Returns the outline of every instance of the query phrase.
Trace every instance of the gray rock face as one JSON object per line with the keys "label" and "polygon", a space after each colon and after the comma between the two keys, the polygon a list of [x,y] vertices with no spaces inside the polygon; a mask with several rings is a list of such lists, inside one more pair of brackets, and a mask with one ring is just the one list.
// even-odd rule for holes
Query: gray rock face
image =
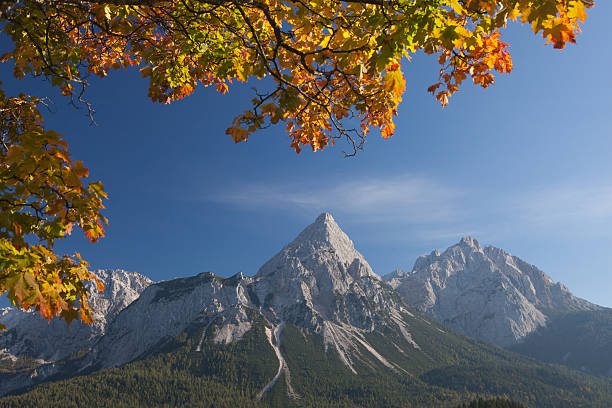
{"label": "gray rock face", "polygon": [[[374,323],[372,312],[379,308],[385,308],[387,301],[381,297],[381,278],[373,272],[370,266],[364,258],[354,247],[353,243],[335,222],[330,214],[325,213],[320,216],[293,241],[261,267],[256,276],[255,293],[270,309],[275,319],[296,323],[318,331],[322,329],[324,321],[340,322],[364,329],[371,328]],[[371,303],[372,307],[364,307],[363,302]],[[308,322],[303,320],[307,314]]]}
{"label": "gray rock face", "polygon": [[384,277],[413,307],[468,335],[499,346],[507,346],[515,343],[547,322],[547,310],[563,311],[576,310],[596,310],[598,306],[576,297],[562,284],[556,283],[539,269],[497,248],[489,246],[482,248],[478,242],[470,237],[465,237],[457,244],[450,247],[443,253],[436,251],[418,258],[411,273],[395,272]]}
{"label": "gray rock face", "polygon": [[7,326],[7,331],[0,336],[0,355],[5,359],[11,359],[27,357],[38,360],[42,363],[58,361],[68,357],[72,354],[89,348],[104,332],[109,322],[122,310],[138,297],[141,292],[152,282],[146,277],[137,273],[120,270],[99,270],[95,272],[106,288],[103,292],[98,292],[93,283],[87,282],[91,293],[90,300],[93,311],[94,323],[90,325],[85,325],[78,321],[74,321],[68,326],[65,321],[56,318],[48,322],[40,316],[38,312],[30,311],[24,311],[13,308],[0,309],[0,322]]}
{"label": "gray rock face", "polygon": [[[92,351],[86,358],[83,369],[93,366],[103,368],[121,365],[137,358],[160,342],[181,332],[191,323],[215,319],[221,324],[243,326],[238,331],[246,330],[243,320],[247,320],[243,313],[243,306],[251,305],[245,287],[253,278],[245,278],[240,274],[233,276],[231,284],[226,284],[212,273],[203,273],[193,277],[176,279],[153,284],[143,291],[140,297],[114,319],[108,328],[105,335],[94,347]],[[233,337],[231,333],[222,340]]]}

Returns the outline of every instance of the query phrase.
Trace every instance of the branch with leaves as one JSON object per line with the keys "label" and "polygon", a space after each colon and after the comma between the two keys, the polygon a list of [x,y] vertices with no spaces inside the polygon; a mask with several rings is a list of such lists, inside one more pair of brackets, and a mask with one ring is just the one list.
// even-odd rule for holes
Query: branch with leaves
{"label": "branch with leaves", "polygon": [[44,103],[36,98],[23,96],[8,98],[0,90],[0,290],[5,293],[12,304],[23,309],[35,308],[48,320],[57,314],[69,322],[78,316],[83,322],[91,323],[91,311],[87,302],[89,294],[83,282],[93,279],[102,291],[103,285],[87,269],[88,264],[78,255],[58,257],[52,250],[55,240],[63,238],[70,233],[75,225],[83,230],[92,243],[104,235],[105,218],[101,215],[102,201],[106,196],[101,183],[95,182],[84,185],[82,179],[87,177],[88,171],[80,161],[71,161],[66,142],[57,133],[44,129],[38,105]]}
{"label": "branch with leaves", "polygon": [[494,82],[493,72],[506,73],[512,70],[512,61],[499,32],[510,19],[529,24],[557,49],[574,41],[591,2],[579,0],[504,1],[481,0],[350,0],[283,1],[273,0],[178,0],[174,1],[120,0],[103,3],[49,0],[21,2],[11,8],[4,30],[12,37],[16,48],[2,57],[4,61],[13,60],[17,77],[29,74],[48,77],[68,96],[83,88],[88,74],[107,76],[110,70],[139,64],[143,76],[150,79],[149,96],[153,101],[167,103],[188,96],[198,85],[213,86],[224,94],[233,82],[270,77],[276,86],[265,92],[259,91],[251,109],[237,116],[227,132],[237,142],[246,141],[252,133],[270,124],[284,122],[293,147],[298,153],[305,144],[317,150],[341,138],[347,138],[359,150],[371,128],[378,128],[384,138],[395,133],[393,120],[404,91],[404,78],[400,66],[418,51],[438,55],[441,65],[440,82],[429,88],[444,107],[466,77],[485,88]]}

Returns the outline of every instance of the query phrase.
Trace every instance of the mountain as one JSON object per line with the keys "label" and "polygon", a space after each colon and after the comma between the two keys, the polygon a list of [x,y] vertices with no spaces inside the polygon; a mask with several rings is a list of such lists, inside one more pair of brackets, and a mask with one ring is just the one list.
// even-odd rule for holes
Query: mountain
{"label": "mountain", "polygon": [[76,353],[83,352],[89,349],[97,339],[103,335],[107,326],[116,315],[138,297],[145,288],[153,282],[146,277],[137,273],[120,270],[99,270],[94,272],[104,285],[105,290],[99,293],[91,282],[87,282],[88,288],[91,294],[89,299],[93,312],[94,324],[86,325],[78,321],[73,321],[68,327],[64,320],[54,319],[48,322],[35,311],[24,311],[13,308],[6,308],[0,309],[0,322],[7,326],[7,331],[0,336],[0,366],[5,370],[24,364],[35,365],[62,360]]}
{"label": "mountain", "polygon": [[442,253],[434,251],[417,259],[411,272],[395,271],[385,276],[385,280],[405,299],[416,308],[463,333],[494,345],[507,346],[518,343],[531,333],[546,325],[551,313],[599,310],[603,308],[576,297],[562,283],[556,283],[538,268],[497,248],[490,246],[482,248],[476,239],[465,237]]}
{"label": "mountain", "polygon": [[549,365],[467,338],[414,309],[376,274],[329,214],[322,214],[295,239],[262,266],[254,276],[238,274],[226,279],[207,271],[196,276],[155,283],[148,286],[139,297],[115,317],[86,355],[41,366],[32,371],[0,378],[0,393],[23,393],[0,399],[2,407],[89,406],[137,407],[141,406],[288,407],[386,407],[393,406],[436,407],[453,406],[479,395],[506,395],[529,406],[548,407],[608,407],[612,399],[612,381]]}
{"label": "mountain", "polygon": [[[408,331],[403,315],[412,318],[405,306],[374,272],[360,253],[356,251],[352,242],[335,222],[330,214],[322,214],[293,241],[261,267],[254,277],[247,277],[240,273],[228,279],[221,279],[210,273],[151,285],[132,306],[118,316],[87,358],[86,367],[106,368],[124,364],[137,358],[166,337],[175,335],[186,329],[190,324],[197,323],[203,326],[202,339],[208,334],[210,325],[214,324],[220,327],[214,335],[215,342],[227,344],[239,339],[253,327],[253,313],[269,326],[270,345],[278,347],[284,325],[289,324],[322,336],[325,348],[335,349],[342,362],[355,374],[355,360],[372,358],[392,369],[399,369],[379,354],[366,340],[365,335],[390,326],[400,334],[408,349],[419,348]],[[365,357],[359,357],[363,350],[369,351]]]}

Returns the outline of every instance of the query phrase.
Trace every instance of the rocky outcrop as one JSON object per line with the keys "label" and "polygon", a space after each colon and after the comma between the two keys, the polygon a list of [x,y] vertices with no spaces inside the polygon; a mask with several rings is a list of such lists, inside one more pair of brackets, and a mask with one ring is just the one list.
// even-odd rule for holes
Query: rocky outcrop
{"label": "rocky outcrop", "polygon": [[121,313],[117,317],[109,326],[104,337],[97,343],[82,365],[81,370],[91,367],[102,368],[122,365],[137,358],[160,342],[181,332],[190,324],[198,322],[209,322],[213,319],[226,328],[217,334],[218,341],[228,342],[240,338],[239,333],[243,333],[251,326],[243,308],[251,305],[248,296],[246,286],[253,278],[246,278],[240,274],[226,280],[221,279],[211,273],[202,273],[196,276],[160,282],[149,286],[133,304]]}
{"label": "rocky outcrop", "polygon": [[546,324],[548,311],[596,310],[598,306],[576,297],[563,285],[555,282],[541,270],[497,248],[490,246],[482,248],[476,239],[465,237],[442,253],[436,251],[418,258],[411,272],[396,271],[385,276],[385,280],[399,292],[410,304],[440,321],[468,335],[499,346],[506,346],[516,343],[538,328]]}

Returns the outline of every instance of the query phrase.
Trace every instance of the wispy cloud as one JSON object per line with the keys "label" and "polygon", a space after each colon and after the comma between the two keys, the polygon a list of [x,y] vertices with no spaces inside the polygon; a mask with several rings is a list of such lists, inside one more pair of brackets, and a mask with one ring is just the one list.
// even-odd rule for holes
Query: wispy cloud
{"label": "wispy cloud", "polygon": [[597,222],[612,219],[612,183],[600,182],[601,183],[592,182],[588,184],[573,183],[547,188],[537,192],[523,195],[516,202],[516,207],[522,220],[529,223],[538,225],[557,224],[567,224]]}
{"label": "wispy cloud", "polygon": [[323,211],[328,211],[353,224],[385,224],[389,227],[377,226],[371,230],[378,240],[440,242],[453,241],[464,235],[471,235],[484,240],[498,240],[529,233],[559,234],[563,232],[590,231],[598,228],[596,224],[612,223],[612,182],[593,181],[588,184],[569,182],[537,190],[513,191],[501,189],[491,190],[472,185],[463,190],[426,176],[405,175],[389,177],[373,177],[334,183],[339,177],[335,176],[329,181],[316,184],[300,183],[275,183],[240,185],[208,195],[207,199],[247,210],[276,210],[298,216],[313,217]]}
{"label": "wispy cloud", "polygon": [[424,177],[407,175],[402,177],[378,178],[369,178],[346,182],[310,185],[300,183],[290,184],[286,183],[273,185],[268,184],[241,186],[212,195],[211,200],[248,208],[269,209],[279,209],[298,212],[309,211],[329,211],[352,215],[359,215],[361,222],[373,222],[399,220],[415,222],[449,221],[457,216],[456,199],[463,194],[458,190]]}

